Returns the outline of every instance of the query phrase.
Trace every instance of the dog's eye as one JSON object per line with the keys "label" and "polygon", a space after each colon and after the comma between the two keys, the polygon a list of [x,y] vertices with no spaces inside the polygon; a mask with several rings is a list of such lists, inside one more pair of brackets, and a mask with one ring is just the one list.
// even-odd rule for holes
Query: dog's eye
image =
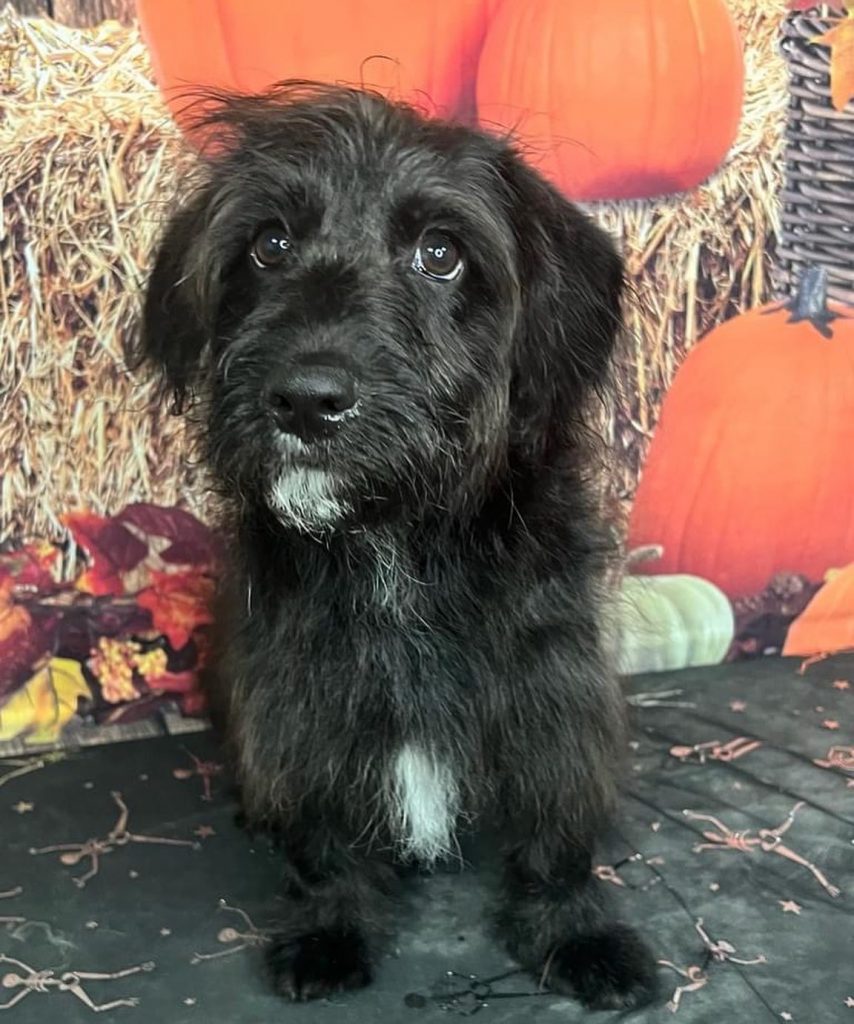
{"label": "dog's eye", "polygon": [[251,260],[261,269],[279,265],[291,250],[291,243],[284,228],[280,226],[270,226],[261,230],[255,239],[250,251]]}
{"label": "dog's eye", "polygon": [[416,249],[412,264],[413,269],[433,279],[444,281],[454,280],[462,273],[463,265],[459,247],[447,234],[431,229],[423,235]]}

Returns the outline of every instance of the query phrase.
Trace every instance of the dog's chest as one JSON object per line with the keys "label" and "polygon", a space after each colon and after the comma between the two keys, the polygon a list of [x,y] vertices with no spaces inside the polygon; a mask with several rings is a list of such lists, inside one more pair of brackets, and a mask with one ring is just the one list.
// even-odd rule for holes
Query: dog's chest
{"label": "dog's chest", "polygon": [[450,764],[430,753],[423,745],[409,742],[401,746],[391,766],[391,785],[393,830],[405,856],[429,862],[451,851],[459,800],[458,783]]}

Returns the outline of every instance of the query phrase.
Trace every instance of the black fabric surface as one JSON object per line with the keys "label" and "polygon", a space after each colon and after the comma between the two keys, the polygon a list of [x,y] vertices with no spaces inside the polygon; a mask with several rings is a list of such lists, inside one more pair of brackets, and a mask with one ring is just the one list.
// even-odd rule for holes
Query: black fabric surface
{"label": "black fabric surface", "polygon": [[[486,1021],[580,1021],[588,1018],[573,1002],[537,990],[537,979],[517,971],[482,924],[495,869],[486,844],[464,847],[467,862],[412,881],[412,909],[401,917],[397,946],[379,966],[373,988],[318,1004],[292,1006],[267,993],[260,970],[261,944],[279,873],[277,854],[237,829],[227,781],[220,770],[193,761],[218,763],[210,733],[196,733],[65,752],[41,760],[0,762],[0,954],[13,960],[0,960],[0,1005],[27,994],[4,1013],[15,1024],[92,1019],[84,994],[96,1005],[138,999],[99,1013],[98,1020],[260,1024],[267,1021],[402,1022],[432,1022],[472,1014]],[[609,886],[624,918],[642,927],[661,962],[661,1005],[632,1017],[636,1021],[741,1022],[790,1020],[808,1024],[854,1020],[852,889],[854,885],[854,750],[852,744],[854,657],[835,657],[804,668],[797,661],[768,659],[632,680],[628,686],[635,722],[622,819],[597,861],[600,884]],[[119,818],[119,799],[128,807],[128,833],[196,844],[178,847],[117,836],[84,886],[74,884],[94,866],[87,855],[72,864],[75,850],[34,853],[30,850],[106,837]],[[82,978],[82,973],[111,973],[144,965],[147,969],[116,978]],[[54,971],[25,989],[20,982],[31,971]],[[248,914],[259,932],[220,899]],[[677,986],[687,986],[673,1005]]]}

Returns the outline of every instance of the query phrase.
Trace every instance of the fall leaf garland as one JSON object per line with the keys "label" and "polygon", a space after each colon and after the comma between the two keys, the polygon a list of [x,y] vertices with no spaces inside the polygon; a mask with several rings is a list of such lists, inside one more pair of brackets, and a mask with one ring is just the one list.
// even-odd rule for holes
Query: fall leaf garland
{"label": "fall leaf garland", "polygon": [[[63,517],[71,543],[66,556],[83,564],[72,580],[60,580],[62,546],[39,541],[0,555],[0,741],[22,737],[28,743],[55,743],[65,725],[80,711],[100,722],[125,721],[148,714],[163,700],[176,700],[186,714],[199,714],[205,709],[196,676],[205,659],[210,610],[220,552],[216,535],[186,511],[138,502],[111,518],[80,511]],[[75,548],[84,554],[75,559]]]}

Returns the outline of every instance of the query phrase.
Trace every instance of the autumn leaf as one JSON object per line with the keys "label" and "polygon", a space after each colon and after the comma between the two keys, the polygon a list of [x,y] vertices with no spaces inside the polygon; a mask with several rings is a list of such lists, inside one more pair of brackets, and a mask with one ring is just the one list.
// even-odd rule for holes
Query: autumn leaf
{"label": "autumn leaf", "polygon": [[12,578],[16,590],[36,592],[44,594],[53,592],[57,587],[57,581],[54,574],[59,555],[58,549],[52,544],[46,541],[39,541],[26,545],[18,550],[0,554],[0,579]]}
{"label": "autumn leaf", "polygon": [[88,567],[75,583],[77,589],[98,596],[123,594],[124,590],[121,574],[134,568],[148,555],[148,548],[141,540],[119,522],[89,513],[82,512],[64,515],[61,520],[69,530],[74,540],[88,555],[90,562]]}
{"label": "autumn leaf", "polygon": [[2,644],[14,636],[28,629],[32,621],[27,609],[13,601],[12,594],[14,587],[14,581],[10,578],[0,581],[0,650],[2,650]]}
{"label": "autumn leaf", "polygon": [[76,712],[79,698],[90,699],[92,695],[78,662],[61,658],[52,658],[41,666],[29,680],[0,707],[0,741],[24,736],[27,744],[38,744],[56,742],[63,728]]}
{"label": "autumn leaf", "polygon": [[30,669],[35,660],[45,653],[47,642],[40,626],[34,622],[28,610],[13,600],[14,580],[10,577],[0,580],[0,698],[8,690],[16,686]]}
{"label": "autumn leaf", "polygon": [[848,15],[822,35],[810,40],[815,43],[829,46],[831,50],[830,73],[831,99],[834,109],[841,112],[845,109],[848,103],[854,96],[854,10],[849,10]]}
{"label": "autumn leaf", "polygon": [[156,537],[168,542],[158,553],[160,558],[167,563],[209,567],[217,562],[219,553],[217,539],[212,530],[187,511],[174,507],[168,507],[145,503],[136,503],[126,507],[116,518],[117,522],[134,527],[148,538]]}
{"label": "autumn leaf", "polygon": [[58,655],[84,661],[90,656],[93,641],[93,637],[126,638],[146,633],[151,630],[151,617],[149,612],[139,607],[135,601],[126,598],[106,599],[91,602],[85,599],[62,609],[62,614],[53,632],[54,650]]}
{"label": "autumn leaf", "polygon": [[193,572],[169,573],[152,571],[152,585],[138,594],[137,601],[140,606],[150,611],[154,629],[165,636],[174,650],[180,650],[188,643],[194,630],[200,625],[209,624],[212,620],[210,605],[213,597],[214,583],[209,577]]}

